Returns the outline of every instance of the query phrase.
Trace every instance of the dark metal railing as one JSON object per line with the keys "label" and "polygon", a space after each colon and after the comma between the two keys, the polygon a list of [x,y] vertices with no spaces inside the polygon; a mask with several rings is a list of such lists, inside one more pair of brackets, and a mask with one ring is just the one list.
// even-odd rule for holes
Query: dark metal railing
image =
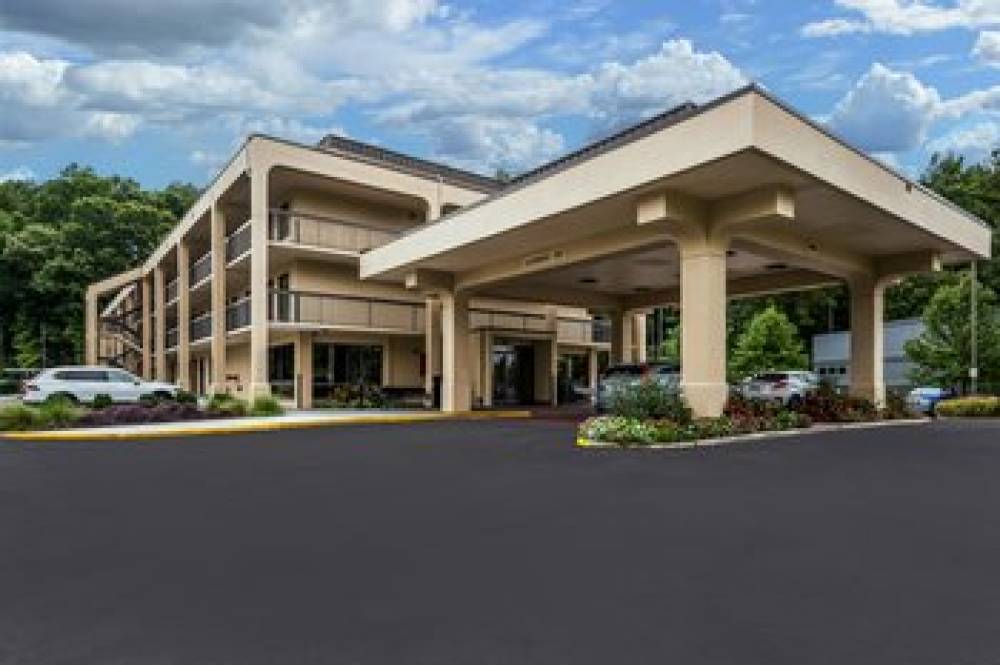
{"label": "dark metal railing", "polygon": [[190,321],[189,329],[190,341],[194,342],[211,336],[212,332],[212,317],[211,312],[207,312]]}
{"label": "dark metal railing", "polygon": [[165,285],[165,302],[170,303],[177,299],[179,294],[179,282],[176,278]]}
{"label": "dark metal railing", "polygon": [[400,300],[277,290],[271,290],[268,304],[269,318],[272,322],[364,328],[418,333],[424,331],[424,303]]}
{"label": "dark metal railing", "polygon": [[398,230],[312,214],[283,210],[272,210],[269,217],[268,236],[271,241],[291,243],[358,253],[362,253],[388,243],[399,236]]}
{"label": "dark metal railing", "polygon": [[229,331],[240,329],[250,325],[251,321],[251,305],[249,297],[248,297],[227,306],[226,311],[226,330]]}
{"label": "dark metal railing", "polygon": [[189,284],[191,289],[212,275],[212,253],[209,251],[201,256],[201,257],[191,264],[189,271]]}
{"label": "dark metal railing", "polygon": [[166,336],[165,349],[171,349],[177,347],[179,342],[179,331],[176,327],[170,329],[166,331]]}
{"label": "dark metal railing", "polygon": [[234,261],[250,251],[251,247],[251,223],[248,221],[226,238],[226,259],[227,263]]}

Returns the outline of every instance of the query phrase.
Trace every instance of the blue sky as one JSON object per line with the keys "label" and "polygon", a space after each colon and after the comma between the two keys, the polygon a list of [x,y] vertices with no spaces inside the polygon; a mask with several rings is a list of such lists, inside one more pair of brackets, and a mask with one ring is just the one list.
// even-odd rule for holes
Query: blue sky
{"label": "blue sky", "polygon": [[181,179],[203,185],[247,133],[258,131],[310,143],[331,131],[483,172],[525,170],[601,135],[685,101],[704,102],[753,80],[877,157],[917,175],[934,151],[954,151],[978,161],[1000,142],[1000,0],[689,0],[682,2],[623,0],[268,0],[5,0],[0,7],[0,178],[48,178],[70,161],[93,165],[103,172],[129,175],[152,187]]}

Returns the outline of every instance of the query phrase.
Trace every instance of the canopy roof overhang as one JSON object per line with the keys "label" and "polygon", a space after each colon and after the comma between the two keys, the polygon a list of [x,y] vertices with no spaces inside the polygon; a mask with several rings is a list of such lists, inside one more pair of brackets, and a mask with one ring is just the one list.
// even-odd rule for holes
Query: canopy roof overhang
{"label": "canopy roof overhang", "polygon": [[678,252],[661,226],[642,223],[641,207],[656,197],[690,206],[754,205],[773,196],[777,206],[767,222],[733,237],[727,268],[731,294],[750,294],[827,284],[845,277],[847,271],[923,256],[934,257],[921,266],[989,257],[991,233],[983,222],[854,148],[752,85],[702,107],[682,107],[539,169],[492,196],[364,255],[361,262],[362,278],[408,280],[416,286],[418,274],[433,275],[457,288],[506,297],[559,298],[561,302],[584,304],[653,304],[667,301],[678,285]]}

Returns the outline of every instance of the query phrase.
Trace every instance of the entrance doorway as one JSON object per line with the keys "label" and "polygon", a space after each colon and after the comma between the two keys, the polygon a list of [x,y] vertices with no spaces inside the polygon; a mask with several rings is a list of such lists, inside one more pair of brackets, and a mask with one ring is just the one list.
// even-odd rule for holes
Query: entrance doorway
{"label": "entrance doorway", "polygon": [[535,403],[535,355],[533,343],[496,343],[493,348],[493,404],[500,406],[529,405]]}

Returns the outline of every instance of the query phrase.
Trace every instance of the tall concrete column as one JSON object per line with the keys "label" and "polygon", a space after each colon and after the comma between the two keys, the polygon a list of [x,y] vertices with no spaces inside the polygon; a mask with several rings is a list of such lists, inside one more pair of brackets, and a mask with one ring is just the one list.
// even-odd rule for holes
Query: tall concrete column
{"label": "tall concrete column", "polygon": [[147,380],[152,380],[153,376],[152,353],[152,340],[153,336],[152,323],[153,295],[152,277],[149,273],[141,277],[140,283],[141,299],[141,332],[142,354],[142,377]]}
{"label": "tall concrete column", "polygon": [[599,353],[597,348],[591,348],[588,353],[588,387],[592,397],[592,401],[596,400],[597,389],[599,381]]}
{"label": "tall concrete column", "polygon": [[251,248],[249,289],[251,314],[250,331],[250,375],[248,385],[250,398],[260,395],[270,394],[268,362],[268,340],[269,334],[268,301],[268,171],[260,167],[253,167],[250,176],[251,219],[250,224]]}
{"label": "tall concrete column", "polygon": [[645,313],[635,313],[632,318],[633,344],[633,350],[632,357],[634,362],[643,363],[647,361],[647,348],[646,344],[647,326],[647,317]]}
{"label": "tall concrete column", "polygon": [[634,318],[631,313],[618,311],[611,314],[611,363],[633,363],[633,354]]}
{"label": "tall concrete column", "polygon": [[190,377],[190,266],[190,247],[187,239],[181,238],[177,245],[178,302],[177,306],[178,322],[178,342],[176,360],[177,364],[176,383],[183,390],[189,391],[191,386]]}
{"label": "tall concrete column", "polygon": [[225,393],[226,389],[226,251],[225,243],[226,225],[225,215],[219,201],[216,200],[211,207],[210,213],[212,262],[211,305],[212,326],[211,335],[211,372],[209,394]]}
{"label": "tall concrete column", "polygon": [[435,378],[441,374],[441,357],[442,351],[441,328],[441,307],[439,299],[427,298],[425,302],[425,329],[424,333],[425,347],[425,374],[424,378],[425,384],[425,394],[429,396],[433,395]]}
{"label": "tall concrete column", "polygon": [[313,405],[313,347],[312,334],[308,332],[300,332],[297,336],[295,342],[295,352],[296,402],[299,409],[311,409]]}
{"label": "tall concrete column", "polygon": [[851,280],[849,285],[851,305],[850,391],[851,396],[867,399],[879,404],[884,404],[885,394],[883,359],[884,330],[883,326],[884,306],[884,283],[876,279],[866,280]]}
{"label": "tall concrete column", "polygon": [[493,391],[494,387],[493,382],[493,334],[485,330],[480,333],[480,384],[482,407],[489,408],[493,406]]}
{"label": "tall concrete column", "polygon": [[559,356],[557,339],[553,337],[549,344],[549,371],[550,393],[549,398],[550,404],[554,407],[558,405],[558,390],[559,386],[558,365]]}
{"label": "tall concrete column", "polygon": [[728,395],[726,375],[726,242],[700,240],[678,243],[681,263],[681,369],[684,397],[696,416],[714,417],[722,414]]}
{"label": "tall concrete column", "polygon": [[166,305],[165,278],[163,269],[161,265],[157,265],[153,270],[155,325],[154,331],[155,339],[155,380],[167,381],[166,342]]}
{"label": "tall concrete column", "polygon": [[85,356],[86,364],[90,365],[94,365],[98,364],[100,339],[98,306],[98,300],[96,291],[88,288],[85,298]]}
{"label": "tall concrete column", "polygon": [[441,296],[442,322],[442,410],[446,412],[459,412],[471,410],[470,348],[469,341],[469,296],[465,293],[443,292]]}

